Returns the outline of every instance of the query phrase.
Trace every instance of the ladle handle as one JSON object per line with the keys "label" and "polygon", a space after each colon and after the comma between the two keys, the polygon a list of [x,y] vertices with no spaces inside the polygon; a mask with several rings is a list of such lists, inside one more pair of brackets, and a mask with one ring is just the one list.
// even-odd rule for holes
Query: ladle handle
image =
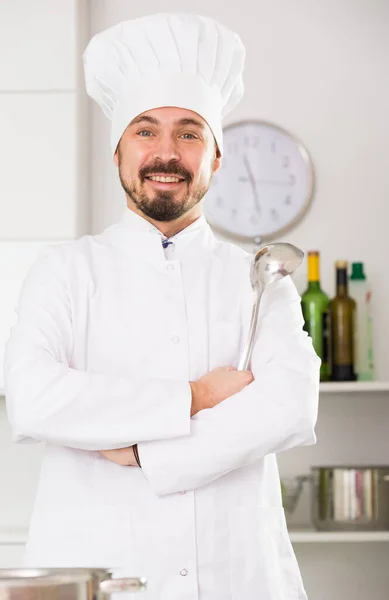
{"label": "ladle handle", "polygon": [[259,307],[260,302],[262,294],[262,288],[257,288],[252,310],[251,321],[248,336],[241,358],[238,365],[238,370],[247,370],[250,362],[252,353],[258,319]]}

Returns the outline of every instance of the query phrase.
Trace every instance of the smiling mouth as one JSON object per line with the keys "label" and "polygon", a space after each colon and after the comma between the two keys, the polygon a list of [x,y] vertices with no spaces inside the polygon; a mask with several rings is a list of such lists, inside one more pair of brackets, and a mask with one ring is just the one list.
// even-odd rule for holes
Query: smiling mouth
{"label": "smiling mouth", "polygon": [[169,176],[151,175],[153,176],[146,176],[147,180],[159,183],[165,183],[163,184],[170,183],[180,183],[186,180],[184,178],[171,175]]}

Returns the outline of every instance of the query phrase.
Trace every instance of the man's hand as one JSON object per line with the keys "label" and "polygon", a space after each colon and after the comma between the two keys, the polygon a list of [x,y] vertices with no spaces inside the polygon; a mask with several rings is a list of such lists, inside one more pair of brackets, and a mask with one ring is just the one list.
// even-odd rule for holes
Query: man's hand
{"label": "man's hand", "polygon": [[[191,417],[202,409],[212,408],[224,400],[240,391],[248,385],[255,379],[250,371],[239,371],[234,367],[219,367],[208,373],[195,382],[190,382],[192,393]],[[101,454],[110,461],[122,466],[138,466],[132,446],[126,448],[100,451]]]}
{"label": "man's hand", "polygon": [[136,460],[132,446],[128,447],[119,449],[109,450],[105,450],[99,452],[110,461],[122,466],[138,466]]}
{"label": "man's hand", "polygon": [[195,382],[190,382],[192,393],[192,398],[191,417],[201,410],[213,407],[229,397],[241,391],[255,379],[250,371],[239,371],[234,367],[228,367],[220,367],[213,370],[208,373]]}

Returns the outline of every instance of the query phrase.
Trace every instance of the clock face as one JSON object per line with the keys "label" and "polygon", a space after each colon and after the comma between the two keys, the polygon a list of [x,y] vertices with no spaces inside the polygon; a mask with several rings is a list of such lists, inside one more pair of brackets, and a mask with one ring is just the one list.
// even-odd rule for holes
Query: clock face
{"label": "clock face", "polygon": [[269,239],[291,227],[304,213],[311,199],[313,190],[313,170],[307,151],[299,142],[284,130],[269,123],[254,122],[238,123],[224,129],[224,150],[221,170],[214,176],[204,203],[204,213],[210,225],[217,231],[244,241]]}

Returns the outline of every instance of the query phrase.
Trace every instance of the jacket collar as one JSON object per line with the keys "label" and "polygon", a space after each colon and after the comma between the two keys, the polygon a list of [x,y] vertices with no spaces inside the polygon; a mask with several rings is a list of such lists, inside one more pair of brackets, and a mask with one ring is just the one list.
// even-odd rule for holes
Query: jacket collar
{"label": "jacket collar", "polygon": [[[105,230],[102,236],[131,256],[142,257],[149,260],[165,263],[166,259],[162,243],[165,237],[157,228],[135,212],[126,207],[121,221]],[[173,255],[175,260],[183,260],[196,257],[212,250],[216,243],[214,235],[203,214],[199,219],[169,239],[174,245]]]}

